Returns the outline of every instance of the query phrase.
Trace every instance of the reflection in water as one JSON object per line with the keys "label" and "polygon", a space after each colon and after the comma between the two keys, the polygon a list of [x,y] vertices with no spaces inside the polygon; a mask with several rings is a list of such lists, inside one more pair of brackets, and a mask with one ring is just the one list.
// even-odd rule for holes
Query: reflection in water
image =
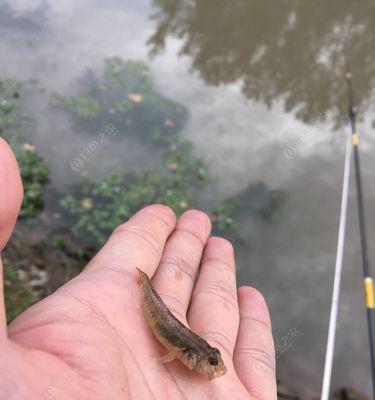
{"label": "reflection in water", "polygon": [[36,8],[30,11],[25,12],[20,15],[7,3],[0,4],[0,25],[2,29],[19,31],[23,31],[31,33],[41,31],[44,27],[46,19],[46,15],[48,8],[47,4],[42,3]]}
{"label": "reflection in water", "polygon": [[366,106],[371,100],[372,89],[375,82],[375,59],[373,50],[375,46],[375,4],[374,0],[352,1],[333,0],[329,2],[322,0],[311,2],[293,0],[271,2],[267,1],[225,0],[215,1],[215,7],[210,0],[181,0],[177,2],[166,0],[153,0],[157,10],[153,17],[157,23],[157,28],[149,41],[152,53],[160,52],[164,47],[169,34],[183,39],[180,53],[192,57],[192,66],[208,84],[217,85],[230,83],[241,79],[243,92],[247,97],[263,101],[269,106],[276,97],[283,96],[286,111],[293,110],[296,116],[306,122],[314,121],[322,115],[333,114],[337,122],[346,113],[346,89],[343,79],[344,58],[343,37],[347,38],[352,60],[366,60],[366,66],[354,63],[353,72],[361,77],[356,83],[356,100],[359,106]]}

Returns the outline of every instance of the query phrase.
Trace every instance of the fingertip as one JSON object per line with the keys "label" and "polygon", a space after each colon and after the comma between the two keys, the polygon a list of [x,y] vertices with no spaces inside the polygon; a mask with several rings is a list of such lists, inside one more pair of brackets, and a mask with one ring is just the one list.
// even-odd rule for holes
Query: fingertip
{"label": "fingertip", "polygon": [[242,299],[246,302],[252,303],[250,304],[257,307],[267,307],[266,301],[262,293],[257,289],[253,287],[249,286],[242,286],[238,288],[238,293],[239,297],[244,298]]}
{"label": "fingertip", "polygon": [[235,269],[234,254],[234,250],[233,246],[231,242],[221,237],[213,236],[208,239],[204,254],[203,261],[207,261],[211,259],[219,261],[226,265],[230,267],[234,270]]}
{"label": "fingertip", "polygon": [[208,228],[211,229],[211,221],[208,215],[204,212],[200,210],[196,209],[190,209],[186,211],[181,215],[180,219],[184,219],[195,220],[203,224]]}
{"label": "fingertip", "polygon": [[232,243],[228,240],[224,238],[217,236],[212,236],[210,239],[211,245],[214,246],[221,251],[226,253],[233,254],[234,254],[234,249]]}
{"label": "fingertip", "polygon": [[253,318],[258,320],[264,323],[269,326],[271,326],[271,322],[268,307],[265,299],[262,293],[258,290],[250,286],[241,286],[238,290],[238,298],[240,313],[240,317],[245,317],[249,315]]}
{"label": "fingertip", "polygon": [[125,221],[116,227],[112,233],[116,235],[128,229],[129,225],[136,226],[141,225],[146,227],[147,225],[147,230],[151,229],[155,229],[159,232],[161,230],[166,232],[168,236],[174,228],[176,224],[176,216],[173,210],[169,207],[162,204],[151,204],[153,205],[148,205],[142,208],[138,211],[129,219]]}
{"label": "fingertip", "polygon": [[210,233],[212,228],[210,219],[207,214],[202,211],[194,209],[186,210],[179,218],[178,223],[178,229],[188,232],[199,238],[203,245],[205,244]]}
{"label": "fingertip", "polygon": [[167,225],[175,225],[176,221],[176,215],[172,208],[166,205],[162,204],[152,204],[142,208],[138,213],[149,213],[163,220],[166,224]]}

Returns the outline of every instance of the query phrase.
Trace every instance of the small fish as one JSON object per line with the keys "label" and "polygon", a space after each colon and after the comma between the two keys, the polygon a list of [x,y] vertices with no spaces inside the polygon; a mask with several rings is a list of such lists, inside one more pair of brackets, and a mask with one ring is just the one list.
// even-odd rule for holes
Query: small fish
{"label": "small fish", "polygon": [[169,362],[178,359],[186,366],[190,369],[198,372],[208,377],[210,380],[221,376],[225,374],[227,370],[221,357],[220,351],[216,348],[209,345],[206,340],[194,333],[180,322],[170,311],[152,286],[151,282],[146,273],[138,268],[140,276],[141,300],[141,305],[145,318],[158,341],[170,351],[166,355],[158,359],[160,362]]}

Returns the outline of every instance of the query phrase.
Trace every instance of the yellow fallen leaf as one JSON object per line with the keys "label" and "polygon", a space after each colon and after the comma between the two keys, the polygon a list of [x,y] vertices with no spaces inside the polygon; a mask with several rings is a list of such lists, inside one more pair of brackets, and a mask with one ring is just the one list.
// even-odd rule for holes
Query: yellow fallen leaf
{"label": "yellow fallen leaf", "polygon": [[166,167],[171,170],[176,170],[178,168],[178,164],[176,163],[168,163],[167,162]]}
{"label": "yellow fallen leaf", "polygon": [[34,152],[35,148],[36,147],[32,144],[30,143],[25,142],[27,143],[25,143],[22,145],[23,149],[29,151]]}
{"label": "yellow fallen leaf", "polygon": [[141,94],[137,93],[130,93],[128,96],[129,99],[135,103],[140,103],[142,101],[143,97]]}
{"label": "yellow fallen leaf", "polygon": [[91,209],[93,205],[93,200],[89,198],[85,198],[81,200],[81,205],[86,209]]}
{"label": "yellow fallen leaf", "polygon": [[171,121],[173,120],[166,119],[164,123],[164,126],[170,128],[171,128],[175,126],[175,122]]}
{"label": "yellow fallen leaf", "polygon": [[187,208],[187,203],[185,201],[181,201],[179,204],[180,208],[183,209]]}

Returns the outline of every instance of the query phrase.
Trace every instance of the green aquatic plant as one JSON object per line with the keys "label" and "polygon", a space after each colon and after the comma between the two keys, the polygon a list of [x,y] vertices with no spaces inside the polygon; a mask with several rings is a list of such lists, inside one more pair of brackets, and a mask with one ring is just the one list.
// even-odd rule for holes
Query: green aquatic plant
{"label": "green aquatic plant", "polygon": [[[146,64],[142,62],[138,61],[131,60],[126,62],[119,57],[110,57],[105,60],[105,76],[110,80],[115,83],[129,90],[134,89],[138,81],[138,88],[142,87],[144,92],[146,88],[147,90],[151,90],[152,86],[152,80],[151,76],[150,71]],[[131,81],[134,84],[131,87]]]}
{"label": "green aquatic plant", "polygon": [[17,118],[16,120],[15,110],[18,104],[21,91],[22,91],[22,83],[14,80],[7,79],[0,81],[0,134],[5,136],[6,132],[5,131],[10,129],[14,125],[16,124]]}
{"label": "green aquatic plant", "polygon": [[282,190],[270,190],[268,198],[264,205],[260,209],[260,214],[263,219],[267,222],[272,222],[276,221],[279,216],[280,209],[286,200],[286,192]]}
{"label": "green aquatic plant", "polygon": [[27,282],[21,279],[16,269],[9,265],[5,261],[4,266],[4,293],[6,309],[7,321],[9,323],[18,315],[31,305],[37,300],[37,296],[35,292],[31,289]]}
{"label": "green aquatic plant", "polygon": [[158,128],[164,132],[171,128],[167,123],[172,123],[175,128],[181,127],[185,114],[183,107],[161,95],[154,87],[152,76],[148,67],[145,63],[137,61],[124,61],[118,57],[111,57],[104,60],[104,70],[102,74],[98,75],[91,71],[87,72],[77,84],[79,95],[63,97],[58,95],[53,95],[53,102],[55,106],[64,106],[74,117],[73,122],[74,129],[81,132],[97,132],[98,123],[102,125],[111,121],[118,129],[121,135],[127,136],[136,135],[149,139],[153,129]]}
{"label": "green aquatic plant", "polygon": [[[132,99],[133,103],[140,103],[141,101],[162,104],[172,103],[155,90],[151,73],[149,67],[144,62],[131,60],[125,62],[119,57],[112,57],[105,60],[105,80],[110,86],[114,85],[121,89],[125,97]],[[133,95],[139,95],[138,97]]]}
{"label": "green aquatic plant", "polygon": [[[206,167],[202,160],[194,156],[185,148],[180,149],[174,144],[166,158],[165,170],[160,171],[135,173],[124,175],[117,173],[110,174],[101,180],[91,180],[87,177],[74,193],[63,198],[60,203],[62,207],[72,217],[73,225],[73,232],[79,237],[103,243],[113,229],[126,220],[136,211],[146,205],[153,203],[162,203],[169,206],[179,215],[186,209],[197,205],[195,192],[200,185],[209,180]],[[176,153],[172,157],[170,153]]]}
{"label": "green aquatic plant", "polygon": [[49,170],[44,160],[35,153],[34,151],[26,149],[22,146],[18,146],[14,149],[19,163],[24,189],[24,196],[21,208],[20,215],[22,217],[30,218],[34,217],[37,212],[42,210],[44,206],[43,199],[43,189],[46,183],[48,182]]}
{"label": "green aquatic plant", "polygon": [[86,93],[82,93],[77,97],[67,97],[63,98],[63,99],[69,110],[79,118],[93,118],[97,116],[101,110],[101,106],[99,101],[95,98]]}
{"label": "green aquatic plant", "polygon": [[252,215],[268,223],[275,222],[280,215],[280,211],[286,199],[286,191],[270,189],[264,182],[257,182],[251,184],[243,191],[219,203],[215,208],[213,212],[215,227],[222,231],[230,229],[236,228],[244,213],[247,215]]}
{"label": "green aquatic plant", "polygon": [[130,98],[134,105],[141,102],[148,102],[159,105],[173,105],[174,103],[168,100],[154,89],[154,85],[150,69],[144,62],[132,60],[124,61],[119,57],[112,57],[105,60],[105,64],[104,81],[108,83],[109,87],[119,87],[126,99]]}
{"label": "green aquatic plant", "polygon": [[27,132],[29,128],[28,124],[32,118],[20,109],[20,100],[27,90],[27,85],[21,82],[13,80],[5,80],[0,83],[0,133],[10,144],[16,156],[21,172],[21,176],[24,186],[24,197],[21,209],[20,216],[28,218],[35,216],[36,212],[43,209],[43,191],[44,187],[48,181],[49,170],[44,159],[37,155],[35,151],[35,146],[28,142]]}
{"label": "green aquatic plant", "polygon": [[224,231],[225,230],[234,228],[238,225],[233,216],[236,206],[235,202],[231,199],[227,199],[219,203],[215,208],[213,213],[215,226],[220,230]]}
{"label": "green aquatic plant", "polygon": [[66,247],[65,241],[64,237],[60,234],[56,234],[51,237],[51,244],[54,249],[59,250],[64,250]]}
{"label": "green aquatic plant", "polygon": [[[111,173],[101,180],[92,180],[87,177],[59,202],[64,210],[70,217],[76,237],[102,244],[110,232],[119,224],[128,218],[137,210],[145,205],[157,202],[169,205],[179,214],[188,207],[196,205],[196,191],[203,182],[210,182],[207,167],[202,159],[194,155],[192,144],[179,132],[185,112],[182,106],[167,99],[155,90],[149,68],[144,63],[136,61],[124,61],[117,56],[105,60],[104,74],[98,77],[92,74],[87,77],[85,93],[94,98],[100,105],[101,112],[92,119],[92,126],[99,126],[101,121],[111,121],[119,132],[114,140],[121,140],[121,135],[135,135],[146,149],[153,151],[157,146],[158,154],[156,160],[158,166],[152,171],[135,172],[129,174]],[[89,131],[86,119],[78,119],[76,129]]]}

